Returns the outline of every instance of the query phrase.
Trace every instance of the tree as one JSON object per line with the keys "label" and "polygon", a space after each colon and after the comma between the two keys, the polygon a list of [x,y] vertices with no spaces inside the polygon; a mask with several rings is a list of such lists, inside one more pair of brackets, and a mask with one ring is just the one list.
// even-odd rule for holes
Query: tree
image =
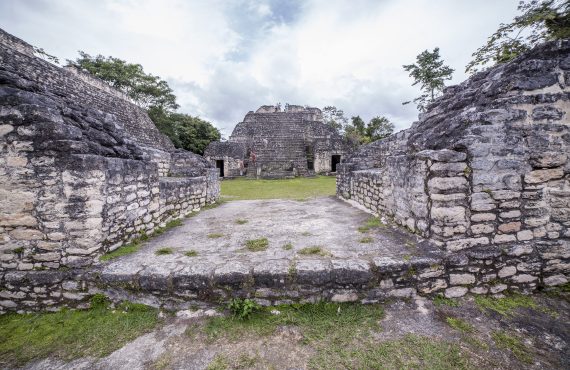
{"label": "tree", "polygon": [[148,109],[151,107],[156,107],[167,110],[176,110],[179,106],[176,102],[176,97],[166,81],[162,80],[160,77],[145,73],[142,66],[138,64],[127,63],[126,61],[111,56],[107,57],[101,55],[93,56],[79,50],[80,57],[74,61],[68,60],[68,64],[80,68],[105,81],[115,88],[123,92],[131,98],[135,103],[143,108]]}
{"label": "tree", "polygon": [[[444,61],[440,59],[439,48],[436,47],[432,52],[425,50],[416,57],[416,64],[402,66],[414,80],[413,86],[420,84],[422,93],[423,94],[416,98],[412,101],[417,104],[419,111],[425,111],[427,105],[434,101],[436,97],[440,95],[445,85],[445,81],[452,78],[453,69],[448,66],[444,65]],[[409,101],[402,104],[409,104]]]}
{"label": "tree", "polygon": [[322,109],[323,119],[324,123],[325,123],[334,129],[339,133],[342,133],[348,121],[344,114],[343,110],[338,109],[333,106],[327,106]]}
{"label": "tree", "polygon": [[395,128],[393,123],[389,121],[386,117],[382,116],[377,116],[372,119],[368,124],[366,128],[366,136],[370,142],[382,139],[392,134]]}
{"label": "tree", "polygon": [[347,125],[345,129],[345,136],[349,141],[355,145],[365,144],[374,141],[382,139],[393,133],[394,129],[394,124],[389,121],[386,117],[380,116],[372,118],[366,126],[364,122],[359,115],[351,118],[351,124]]}
{"label": "tree", "polygon": [[177,148],[181,148],[202,155],[210,142],[221,140],[221,135],[218,129],[209,122],[193,116],[185,114],[168,112],[158,107],[152,107],[149,111],[149,115],[159,130],[169,137]]}
{"label": "tree", "polygon": [[488,38],[487,43],[472,54],[473,59],[466,67],[466,73],[473,73],[492,65],[508,62],[524,52],[529,50],[538,44],[545,41],[570,38],[570,2],[562,0],[532,0],[530,1],[520,1],[518,9],[522,14],[514,18],[512,22],[506,24],[501,23],[496,31]]}

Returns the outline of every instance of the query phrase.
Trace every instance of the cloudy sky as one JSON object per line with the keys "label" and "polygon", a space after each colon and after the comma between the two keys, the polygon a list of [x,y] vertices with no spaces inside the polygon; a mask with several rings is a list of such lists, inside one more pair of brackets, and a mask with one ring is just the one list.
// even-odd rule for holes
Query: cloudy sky
{"label": "cloudy sky", "polygon": [[413,99],[419,92],[401,66],[415,62],[415,56],[423,50],[438,47],[443,58],[455,71],[452,84],[465,80],[464,68],[472,54],[501,23],[510,21],[516,13],[517,0],[238,0],[168,1],[136,0],[0,0],[0,27],[63,60],[76,58],[78,49],[93,54],[110,55],[142,64],[147,72],[158,75],[167,80],[178,97],[181,112],[197,115],[214,123],[226,137],[247,112],[265,104],[286,103],[322,107],[332,104],[344,110],[348,116],[359,115],[367,120],[377,115],[385,115],[394,121],[398,129],[407,128],[418,116],[413,104],[402,106],[401,102]]}

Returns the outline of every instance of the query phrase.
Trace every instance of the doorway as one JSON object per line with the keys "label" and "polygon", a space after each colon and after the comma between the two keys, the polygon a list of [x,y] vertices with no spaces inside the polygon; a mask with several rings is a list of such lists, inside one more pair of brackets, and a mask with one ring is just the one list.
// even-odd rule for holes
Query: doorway
{"label": "doorway", "polygon": [[222,160],[216,160],[216,166],[219,170],[219,175],[220,177],[224,177],[224,161]]}
{"label": "doorway", "polygon": [[332,155],[331,162],[331,172],[336,172],[337,170],[337,166],[341,161],[341,155]]}

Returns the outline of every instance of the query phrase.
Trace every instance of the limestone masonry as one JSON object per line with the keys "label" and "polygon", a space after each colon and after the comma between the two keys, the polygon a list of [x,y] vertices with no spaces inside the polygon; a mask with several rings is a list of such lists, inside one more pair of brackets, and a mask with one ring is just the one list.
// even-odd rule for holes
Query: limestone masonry
{"label": "limestone masonry", "polygon": [[[178,149],[155,128],[146,113],[119,92],[80,71],[60,68],[34,56],[32,46],[0,30],[0,313],[11,311],[55,310],[61,307],[87,307],[91,295],[102,292],[115,301],[126,299],[169,308],[183,308],[247,296],[262,304],[316,302],[320,300],[374,302],[390,297],[442,294],[450,298],[470,294],[499,294],[506,291],[530,292],[569,283],[570,275],[570,40],[546,43],[512,61],[475,75],[462,84],[448,88],[410,128],[351,152],[346,142],[324,123],[317,108],[262,106],[237,125],[229,141],[210,144],[204,158]],[[241,176],[267,178],[303,176],[321,172],[337,172],[337,196],[358,207],[334,198],[233,202],[199,214],[181,227],[150,240],[140,252],[108,262],[96,261],[99,256],[219,198],[219,177]],[[362,209],[394,221],[360,235],[359,231],[370,215]],[[269,239],[267,251],[248,251],[243,242],[257,238]],[[319,245],[329,250],[307,255],[300,248]],[[177,250],[160,257],[155,251],[166,246]],[[235,220],[248,217],[246,225],[238,225]],[[211,238],[212,230],[224,237]]]}
{"label": "limestone masonry", "polygon": [[254,178],[284,178],[334,172],[344,156],[352,150],[349,143],[333,129],[323,122],[321,109],[294,105],[286,105],[285,110],[275,106],[262,106],[255,113],[251,111],[245,116],[244,121],[238,124],[227,142],[212,142],[203,155],[218,168],[221,177],[247,176]]}
{"label": "limestone masonry", "polygon": [[189,152],[175,149],[170,140],[159,132],[144,110],[131,103],[126,96],[101,81],[74,69],[60,68],[34,56],[32,47],[0,29],[0,271],[69,268],[89,265],[101,254],[115,249],[137,236],[152,233],[155,228],[216,200],[219,194],[219,184],[216,171],[201,157]]}
{"label": "limestone masonry", "polygon": [[[341,165],[337,179],[337,196],[358,202],[374,212],[393,217],[396,222],[432,241],[452,255],[465,257],[465,280],[481,291],[488,291],[493,284],[524,285],[530,289],[567,283],[570,271],[570,40],[544,44],[508,63],[477,74],[460,85],[449,87],[410,128],[384,139],[362,147]],[[467,256],[482,253],[488,257],[468,261]]]}

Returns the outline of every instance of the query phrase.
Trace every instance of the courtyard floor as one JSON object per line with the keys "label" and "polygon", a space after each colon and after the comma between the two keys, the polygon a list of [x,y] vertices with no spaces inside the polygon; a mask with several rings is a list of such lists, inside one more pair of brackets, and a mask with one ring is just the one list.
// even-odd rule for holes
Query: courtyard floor
{"label": "courtyard floor", "polygon": [[360,259],[369,260],[375,257],[392,257],[396,259],[408,258],[426,248],[426,243],[418,243],[421,239],[397,227],[387,225],[367,213],[333,197],[321,197],[304,201],[290,200],[247,200],[226,202],[215,208],[202,211],[183,221],[182,225],[151,239],[137,253],[116,259],[108,265],[108,269],[120,269],[124,271],[149,266],[168,266],[174,268],[186,265],[226,265],[235,262],[251,267],[268,260],[282,260],[286,261],[318,258],[327,259]]}

